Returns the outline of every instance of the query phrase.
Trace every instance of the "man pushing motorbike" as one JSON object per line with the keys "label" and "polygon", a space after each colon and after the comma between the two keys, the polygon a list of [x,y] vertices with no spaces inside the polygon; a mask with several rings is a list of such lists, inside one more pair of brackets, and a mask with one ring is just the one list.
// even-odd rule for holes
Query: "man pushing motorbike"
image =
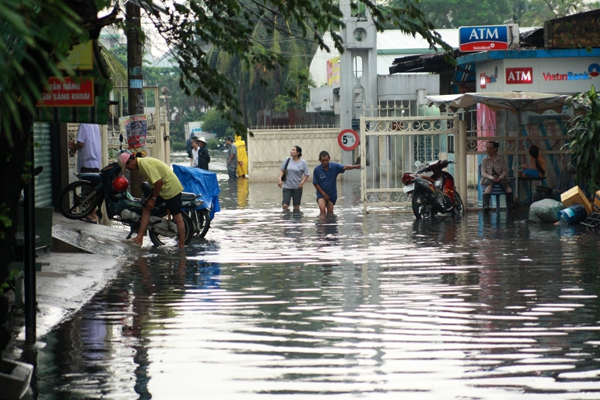
{"label": "man pushing motorbike", "polygon": [[173,217],[178,229],[179,248],[182,249],[185,245],[185,227],[181,212],[182,205],[181,194],[183,187],[176,175],[168,165],[157,159],[150,157],[136,157],[127,151],[119,155],[119,161],[120,165],[128,170],[133,170],[138,169],[143,179],[147,181],[153,189],[151,195],[146,199],[140,223],[138,234],[135,238],[125,239],[124,242],[137,244],[138,246],[142,245],[151,214],[151,210],[156,206],[164,202]]}

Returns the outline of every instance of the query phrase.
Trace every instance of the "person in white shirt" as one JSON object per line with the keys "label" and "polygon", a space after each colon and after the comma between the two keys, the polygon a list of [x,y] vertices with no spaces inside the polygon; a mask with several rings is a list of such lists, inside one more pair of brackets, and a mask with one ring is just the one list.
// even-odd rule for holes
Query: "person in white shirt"
{"label": "person in white shirt", "polygon": [[[76,137],[76,141],[68,143],[69,149],[72,154],[77,153],[77,168],[79,173],[100,172],[101,146],[101,136],[99,124],[89,124],[81,123],[79,127],[78,133]],[[82,219],[84,222],[98,223],[98,218],[95,209],[90,215]]]}
{"label": "person in white shirt", "polygon": [[196,167],[198,166],[198,160],[199,144],[196,138],[191,142],[192,148],[191,153],[190,164],[191,166]]}

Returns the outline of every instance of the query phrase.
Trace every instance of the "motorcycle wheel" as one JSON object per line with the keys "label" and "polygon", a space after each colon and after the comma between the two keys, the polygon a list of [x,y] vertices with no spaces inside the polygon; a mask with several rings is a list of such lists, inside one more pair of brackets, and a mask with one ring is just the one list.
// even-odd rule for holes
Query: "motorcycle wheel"
{"label": "motorcycle wheel", "polygon": [[203,209],[201,210],[192,210],[191,215],[194,226],[194,235],[200,238],[204,238],[206,235],[210,227],[210,213],[208,209]]}
{"label": "motorcycle wheel", "polygon": [[91,214],[101,202],[102,197],[102,193],[96,193],[92,184],[86,181],[76,181],[66,186],[59,195],[58,202],[58,209],[64,217],[75,220],[83,218]]}
{"label": "motorcycle wheel", "polygon": [[465,211],[464,209],[464,205],[460,196],[458,192],[455,192],[454,195],[455,199],[455,203],[453,213],[454,216],[458,218],[463,218],[464,216]]}
{"label": "motorcycle wheel", "polygon": [[414,215],[418,219],[431,217],[433,215],[433,211],[431,206],[427,200],[427,195],[424,190],[419,188],[415,190],[412,196],[412,206]]}
{"label": "motorcycle wheel", "polygon": [[[159,247],[157,246],[169,245],[178,246],[178,236],[171,237],[162,235],[157,232],[148,231],[149,236],[154,246]],[[184,222],[185,230],[184,242],[186,245],[189,244],[193,236],[194,230],[192,221],[188,215],[184,212],[181,213]],[[166,210],[154,215],[164,218],[172,219],[173,217],[169,214],[168,216]]]}

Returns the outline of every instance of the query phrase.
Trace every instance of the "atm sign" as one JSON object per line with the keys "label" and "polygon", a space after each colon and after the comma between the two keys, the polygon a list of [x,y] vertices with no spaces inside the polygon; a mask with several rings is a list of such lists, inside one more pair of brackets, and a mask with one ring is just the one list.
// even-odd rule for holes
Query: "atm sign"
{"label": "atm sign", "polygon": [[533,84],[533,68],[506,68],[506,84]]}

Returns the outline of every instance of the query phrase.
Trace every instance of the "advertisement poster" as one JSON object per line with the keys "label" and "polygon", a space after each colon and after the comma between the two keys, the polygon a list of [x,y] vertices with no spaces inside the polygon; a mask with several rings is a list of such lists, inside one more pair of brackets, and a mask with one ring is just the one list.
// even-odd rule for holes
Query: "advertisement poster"
{"label": "advertisement poster", "polygon": [[128,148],[132,153],[142,153],[144,156],[147,155],[146,144],[146,139],[148,130],[147,117],[144,113],[140,115],[134,115],[122,117],[119,120],[122,128],[126,133]]}

